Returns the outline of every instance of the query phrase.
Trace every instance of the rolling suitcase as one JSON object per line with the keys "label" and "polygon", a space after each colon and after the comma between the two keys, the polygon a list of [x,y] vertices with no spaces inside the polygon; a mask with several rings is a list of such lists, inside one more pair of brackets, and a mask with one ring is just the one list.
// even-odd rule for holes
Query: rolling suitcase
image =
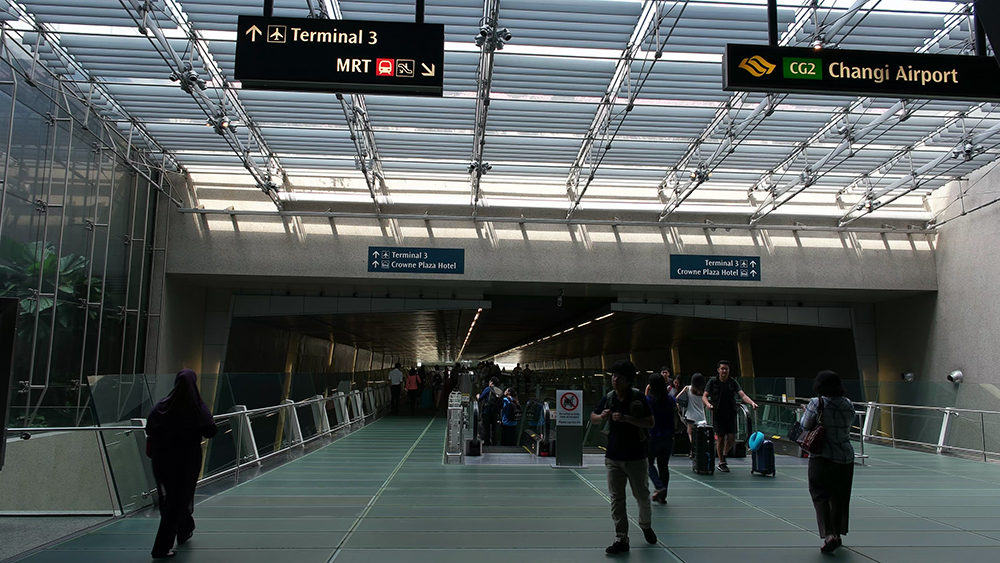
{"label": "rolling suitcase", "polygon": [[[769,475],[775,478],[776,474],[776,470],[774,446],[770,440],[765,439],[757,450],[751,452],[752,463],[751,474],[759,474],[763,476]],[[753,417],[748,416],[747,420],[748,424],[748,442],[753,432]]]}
{"label": "rolling suitcase", "polygon": [[714,474],[715,466],[715,438],[713,426],[704,425],[695,427],[693,434],[693,451],[692,468],[696,474],[710,475]]}
{"label": "rolling suitcase", "polygon": [[770,440],[765,440],[757,450],[751,453],[752,459],[752,468],[751,473],[754,474],[776,476],[775,456],[773,444]]}

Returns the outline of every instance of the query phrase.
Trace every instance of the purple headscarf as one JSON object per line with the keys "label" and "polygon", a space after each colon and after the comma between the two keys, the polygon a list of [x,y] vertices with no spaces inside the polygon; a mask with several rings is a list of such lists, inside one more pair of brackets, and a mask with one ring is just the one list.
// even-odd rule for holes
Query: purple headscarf
{"label": "purple headscarf", "polygon": [[213,418],[208,408],[201,398],[196,382],[197,375],[193,370],[183,369],[176,375],[174,389],[163,399],[156,403],[148,417],[147,424],[147,430],[168,429],[172,430],[201,428],[213,425]]}

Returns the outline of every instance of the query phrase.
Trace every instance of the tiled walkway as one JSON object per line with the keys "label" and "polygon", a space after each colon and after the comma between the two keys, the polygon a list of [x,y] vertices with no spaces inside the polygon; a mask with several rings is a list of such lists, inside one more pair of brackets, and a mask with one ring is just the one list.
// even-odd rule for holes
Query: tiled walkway
{"label": "tiled walkway", "polygon": [[[200,503],[196,510],[197,530],[192,542],[178,549],[177,563],[521,563],[527,560],[561,563],[608,562],[604,549],[613,539],[603,467],[596,464],[585,470],[556,470],[543,466],[442,466],[444,419],[392,418],[381,420],[315,452]],[[902,563],[1000,562],[1000,466],[870,446],[870,463],[856,470],[850,534],[834,557],[821,555],[801,460],[780,457],[778,478],[754,477],[734,460],[732,473],[698,477],[691,472],[686,458],[674,458],[668,506],[654,505],[654,525],[661,542],[647,546],[637,528],[632,538],[632,552],[617,558],[635,562],[716,562],[769,563],[823,561]],[[24,562],[118,563],[147,562],[157,519],[140,515],[119,521],[29,557]]]}

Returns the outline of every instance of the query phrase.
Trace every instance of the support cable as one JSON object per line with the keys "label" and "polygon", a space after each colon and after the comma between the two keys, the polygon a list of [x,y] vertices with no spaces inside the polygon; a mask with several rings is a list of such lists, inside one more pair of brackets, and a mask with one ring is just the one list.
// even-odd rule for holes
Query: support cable
{"label": "support cable", "polygon": [[480,48],[480,55],[477,70],[477,94],[472,153],[467,170],[470,176],[472,214],[476,215],[482,198],[481,183],[482,176],[492,168],[488,162],[484,162],[483,157],[492,83],[495,51],[503,48],[504,44],[513,37],[506,28],[499,28],[499,20],[500,0],[484,0],[483,16],[480,21],[480,31],[476,38],[476,43]]}
{"label": "support cable", "polygon": [[[340,103],[350,132],[350,136],[356,152],[356,167],[362,172],[377,214],[381,212],[380,204],[390,204],[391,200],[386,183],[381,159],[379,155],[374,132],[365,103],[364,94],[352,94],[348,96],[338,93],[337,98]],[[338,0],[307,0],[311,18],[340,20],[344,18]]]}
{"label": "support cable", "polygon": [[[914,169],[902,177],[882,188],[869,190],[839,221],[839,226],[845,226],[885,206],[919,188],[926,183],[949,173],[966,162],[970,161],[983,154],[989,152],[1000,143],[996,143],[988,148],[982,145],[1000,133],[1000,123],[978,134],[968,133],[949,151]],[[932,176],[926,176],[950,159],[956,161],[945,170],[939,171]],[[889,161],[882,166],[891,166],[902,160],[903,155],[897,154],[894,161]]]}
{"label": "support cable", "polygon": [[[787,169],[797,160],[805,155],[805,150],[836,128],[844,138],[837,147],[812,164],[807,162],[793,180],[780,187],[773,182],[772,173],[764,174],[756,186],[762,186],[768,192],[751,217],[750,223],[755,224],[772,212],[782,206],[814,184],[822,175],[818,174],[819,170],[842,153],[848,151],[847,157],[839,162],[837,167],[861,148],[852,148],[852,143],[856,142],[893,116],[897,118],[880,136],[896,125],[903,122],[913,114],[915,108],[908,106],[906,101],[900,100],[865,127],[856,131],[846,121],[853,112],[867,108],[875,101],[869,97],[859,97],[848,106],[845,116],[836,115],[806,142],[792,151],[775,169]],[[815,35],[820,47],[830,45],[829,41],[864,7],[865,1],[857,0],[848,11],[825,30],[817,30]],[[963,11],[956,11],[952,16],[946,19],[944,33],[937,33],[915,52],[921,53],[926,52],[945,38],[961,24]],[[837,41],[836,46],[859,25],[859,20]],[[861,19],[865,18],[882,0],[877,0],[867,10]],[[870,172],[861,176],[870,176]]]}
{"label": "support cable", "polygon": [[[171,70],[169,79],[179,83],[182,90],[190,95],[207,117],[207,122],[227,143],[253,178],[257,187],[267,195],[279,210],[283,207],[277,195],[278,190],[287,186],[287,179],[275,154],[269,149],[259,129],[248,114],[235,91],[228,87],[228,82],[208,49],[207,41],[200,37],[175,0],[164,0],[166,10],[159,10],[154,0],[144,0],[134,8],[125,0],[118,1]],[[190,45],[192,60],[186,61],[176,52],[160,27],[157,16],[161,12],[184,33]],[[208,82],[199,76],[193,65],[193,57],[196,52],[212,83],[221,89],[220,101],[213,100],[205,91],[208,87]],[[237,134],[237,122],[248,131],[247,143],[243,142]]]}
{"label": "support cable", "polygon": [[[667,173],[659,187],[665,205],[658,218],[663,222],[702,185],[710,179],[711,174],[762,121],[772,113],[787,96],[770,94],[755,107],[748,116],[736,123],[732,113],[740,111],[748,96],[748,92],[736,92],[717,112],[715,118],[689,146],[685,153]],[[797,42],[797,36],[808,24],[811,19],[817,18],[818,1],[806,0],[796,12],[795,19],[779,40],[779,46],[788,46]],[[816,19],[816,29],[811,37],[814,43],[820,41],[820,46],[841,30],[869,0],[858,0],[841,16],[827,27]],[[725,132],[725,138],[707,160],[701,158],[701,148],[720,130]],[[678,175],[684,172],[696,157],[700,161],[682,188]],[[827,31],[823,34],[824,26]]]}
{"label": "support cable", "polygon": [[[594,179],[597,171],[604,160],[627,117],[634,107],[635,101],[650,75],[657,61],[661,58],[666,41],[671,37],[688,4],[687,0],[673,2],[669,10],[664,11],[665,1],[646,0],[628,43],[618,60],[615,70],[569,173],[566,183],[567,195],[571,203],[566,218],[571,218]],[[645,59],[639,71],[641,77],[635,87],[631,88],[632,63],[643,47],[647,43],[655,48],[647,50],[655,53],[647,69]],[[614,112],[622,86],[629,86],[626,106],[621,112]],[[680,9],[668,31],[661,38],[660,29],[664,21],[679,5]],[[579,185],[582,172],[585,167],[590,169],[582,190]],[[595,142],[599,147],[599,156],[594,158]],[[615,119],[614,131],[610,132]]]}

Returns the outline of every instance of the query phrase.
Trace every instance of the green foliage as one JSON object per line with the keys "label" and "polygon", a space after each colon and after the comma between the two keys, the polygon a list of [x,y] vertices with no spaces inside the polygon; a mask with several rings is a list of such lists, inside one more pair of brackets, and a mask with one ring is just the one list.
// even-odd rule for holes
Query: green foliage
{"label": "green foliage", "polygon": [[[40,324],[47,326],[52,317],[54,306],[56,323],[64,329],[71,328],[77,318],[82,318],[78,311],[87,300],[92,303],[101,301],[103,286],[100,278],[88,276],[89,259],[81,255],[69,254],[59,258],[54,245],[37,242],[22,243],[4,235],[0,240],[0,297],[17,297],[20,301],[22,323],[19,323],[19,333],[30,329],[37,311]],[[87,314],[94,320],[98,314],[96,308],[87,307]],[[55,287],[57,269],[59,274],[58,287]],[[41,285],[39,293],[39,280],[41,276]],[[90,287],[90,292],[88,297],[88,282]]]}

